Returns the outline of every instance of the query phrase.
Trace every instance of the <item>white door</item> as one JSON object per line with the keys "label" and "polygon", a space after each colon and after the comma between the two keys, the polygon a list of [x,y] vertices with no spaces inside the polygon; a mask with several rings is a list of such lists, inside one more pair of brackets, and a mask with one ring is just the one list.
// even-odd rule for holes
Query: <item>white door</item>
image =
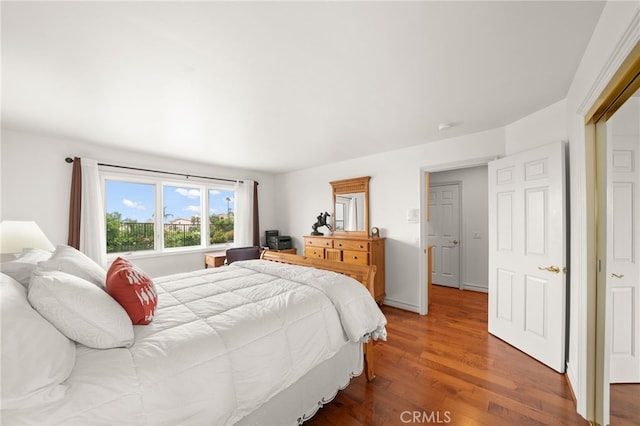
{"label": "white door", "polygon": [[488,314],[489,332],[559,372],[565,372],[565,359],[566,274],[564,270],[566,259],[565,216],[565,161],[563,142],[557,142],[528,151],[509,156],[489,163],[489,310]]}
{"label": "white door", "polygon": [[638,168],[640,158],[638,146],[640,141],[639,98],[630,98],[607,123],[607,261],[606,267],[607,283],[607,307],[610,317],[608,326],[610,349],[609,348],[610,383],[623,383],[640,382],[640,264],[637,259],[640,252],[640,224],[638,219],[640,203],[640,175]]}
{"label": "white door", "polygon": [[450,185],[430,186],[429,205],[430,213],[428,243],[433,246],[432,259],[432,283],[451,287],[460,288],[460,267],[459,263],[460,255],[460,216],[459,185],[454,184]]}

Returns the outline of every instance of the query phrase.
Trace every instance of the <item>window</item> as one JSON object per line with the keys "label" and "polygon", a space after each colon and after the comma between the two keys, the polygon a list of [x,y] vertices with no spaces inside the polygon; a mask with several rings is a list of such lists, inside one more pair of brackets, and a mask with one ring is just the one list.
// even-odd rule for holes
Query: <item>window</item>
{"label": "window", "polygon": [[235,191],[233,185],[207,183],[186,185],[178,182],[159,181],[138,176],[104,175],[107,246],[107,253],[184,250],[190,248],[200,248],[218,245],[229,245],[234,243],[234,223]]}
{"label": "window", "polygon": [[209,217],[210,229],[209,236],[210,240],[208,244],[233,243],[234,239],[234,212],[235,192],[227,190],[209,189]]}
{"label": "window", "polygon": [[155,186],[151,184],[139,183],[111,180],[107,180],[105,185],[106,203],[106,215],[107,253],[129,252],[155,249],[155,225],[154,221],[155,201]]}
{"label": "window", "polygon": [[202,215],[201,194],[200,188],[167,185],[163,185],[163,225],[164,247],[167,248],[201,246],[201,219]]}

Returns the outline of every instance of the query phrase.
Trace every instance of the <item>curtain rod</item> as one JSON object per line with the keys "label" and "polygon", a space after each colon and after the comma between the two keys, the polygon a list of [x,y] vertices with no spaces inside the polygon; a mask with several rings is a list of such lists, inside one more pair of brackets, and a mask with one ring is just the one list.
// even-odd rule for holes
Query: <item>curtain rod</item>
{"label": "curtain rod", "polygon": [[[205,179],[216,180],[230,182],[234,182],[245,183],[241,180],[214,177],[193,175],[189,174],[157,170],[140,168],[127,166],[118,165],[103,163],[98,163],[99,166],[103,166],[117,168],[132,170],[148,172],[164,174],[180,176],[186,177],[187,179],[191,177]],[[66,157],[65,160],[68,163],[73,163],[74,159],[70,157]],[[257,181],[256,184],[260,184]]]}

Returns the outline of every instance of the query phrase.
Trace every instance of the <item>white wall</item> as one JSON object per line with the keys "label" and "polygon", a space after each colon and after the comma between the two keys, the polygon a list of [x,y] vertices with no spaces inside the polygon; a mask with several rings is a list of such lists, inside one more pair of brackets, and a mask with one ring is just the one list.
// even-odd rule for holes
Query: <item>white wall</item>
{"label": "white wall", "polygon": [[441,183],[460,183],[461,189],[461,263],[462,288],[483,291],[488,291],[488,171],[487,166],[479,166],[432,173],[430,175],[430,185]]}
{"label": "white wall", "polygon": [[[32,220],[37,222],[54,245],[67,243],[69,197],[72,166],[63,160],[67,157],[83,157],[96,159],[100,162],[226,178],[253,179],[259,181],[259,189],[261,234],[275,226],[274,195],[274,175],[227,168],[108,148],[79,141],[72,141],[51,137],[3,129],[0,153],[1,169],[1,195],[0,220]],[[156,276],[202,268],[204,264],[202,251],[176,256],[132,257],[133,261],[152,276]]]}
{"label": "white wall", "polygon": [[406,216],[407,209],[419,209],[421,201],[420,187],[422,176],[421,168],[504,155],[504,135],[503,128],[458,138],[454,138],[314,168],[280,175],[276,177],[276,202],[277,226],[282,235],[290,235],[299,251],[303,250],[303,236],[309,234],[319,212],[332,211],[330,181],[371,175],[370,188],[370,226],[378,226],[386,240],[386,303],[419,313],[419,296],[420,286],[427,285],[420,280],[420,261],[426,241],[420,242],[420,225],[416,223],[407,223]]}
{"label": "white wall", "polygon": [[568,138],[568,130],[566,100],[562,100],[506,126],[505,128],[506,142],[506,154],[508,155],[527,150],[539,146],[556,141],[566,141]]}

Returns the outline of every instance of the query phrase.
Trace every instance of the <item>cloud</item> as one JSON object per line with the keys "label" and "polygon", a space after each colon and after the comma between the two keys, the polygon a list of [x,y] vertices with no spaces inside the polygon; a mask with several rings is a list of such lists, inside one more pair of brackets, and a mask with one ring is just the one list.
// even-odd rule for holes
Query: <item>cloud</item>
{"label": "cloud", "polygon": [[178,188],[176,188],[176,192],[181,195],[191,199],[199,198],[200,196],[200,190],[198,189]]}
{"label": "cloud", "polygon": [[123,199],[122,201],[123,205],[129,208],[134,209],[141,210],[145,210],[145,209],[144,205],[140,202],[133,201],[128,199]]}
{"label": "cloud", "polygon": [[191,205],[186,207],[183,209],[186,211],[197,213],[201,212],[200,211],[200,206],[198,205]]}

